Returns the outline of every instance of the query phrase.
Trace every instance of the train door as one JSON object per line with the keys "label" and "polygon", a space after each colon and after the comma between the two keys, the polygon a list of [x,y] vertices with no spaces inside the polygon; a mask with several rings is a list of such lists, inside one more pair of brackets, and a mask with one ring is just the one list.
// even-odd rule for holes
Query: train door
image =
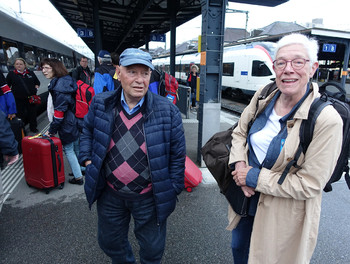
{"label": "train door", "polygon": [[248,89],[248,85],[249,65],[249,55],[245,54],[234,57],[236,58],[235,59],[235,63],[236,67],[235,66],[234,83],[234,87],[239,88],[242,92],[242,90],[246,90]]}
{"label": "train door", "polygon": [[6,64],[8,71],[10,71],[14,69],[14,63],[16,58],[20,57],[19,49],[17,43],[15,42],[4,40],[3,43],[3,48],[5,52],[5,56]]}

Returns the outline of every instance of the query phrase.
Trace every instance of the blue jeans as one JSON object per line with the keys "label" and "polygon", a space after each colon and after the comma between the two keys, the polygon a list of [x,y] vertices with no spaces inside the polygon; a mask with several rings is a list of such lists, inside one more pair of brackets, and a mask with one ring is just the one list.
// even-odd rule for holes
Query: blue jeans
{"label": "blue jeans", "polygon": [[134,220],[134,234],[138,241],[140,248],[140,260],[142,264],[159,264],[164,253],[166,237],[166,222],[157,224],[156,210],[153,196],[142,200],[134,201],[125,200],[121,199],[114,194],[114,190],[107,186],[105,190],[101,195],[97,202],[98,222],[98,241],[101,248],[112,260],[112,263],[136,263],[131,246],[128,240],[129,223],[132,215]]}
{"label": "blue jeans", "polygon": [[77,140],[71,143],[64,145],[63,146],[63,150],[66,156],[72,170],[73,174],[75,178],[81,178],[82,176],[81,168],[79,163],[77,157],[79,154],[79,139],[77,139]]}
{"label": "blue jeans", "polygon": [[248,263],[249,251],[250,245],[250,241],[252,230],[254,220],[254,216],[248,216],[246,217],[242,217],[239,222],[236,228],[232,230],[232,240],[231,245],[234,263],[235,264],[244,264]]}

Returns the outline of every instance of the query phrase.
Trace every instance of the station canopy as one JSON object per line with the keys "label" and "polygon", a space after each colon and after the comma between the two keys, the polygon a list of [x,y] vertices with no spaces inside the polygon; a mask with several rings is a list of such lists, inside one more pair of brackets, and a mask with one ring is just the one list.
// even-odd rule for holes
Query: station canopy
{"label": "station canopy", "polygon": [[[208,1],[198,0],[50,0],[50,1],[75,31],[81,29],[94,30],[94,12],[98,14],[102,48],[112,52],[113,51],[120,52],[129,47],[139,47],[148,42],[150,34],[164,34],[170,30],[170,15],[175,4],[176,12],[176,27],[177,27],[201,14],[201,3]],[[289,0],[237,0],[232,2],[266,6],[276,6]],[[91,50],[95,50],[94,42],[94,38],[84,37],[83,40]],[[211,0],[210,3],[220,3],[225,0]]]}

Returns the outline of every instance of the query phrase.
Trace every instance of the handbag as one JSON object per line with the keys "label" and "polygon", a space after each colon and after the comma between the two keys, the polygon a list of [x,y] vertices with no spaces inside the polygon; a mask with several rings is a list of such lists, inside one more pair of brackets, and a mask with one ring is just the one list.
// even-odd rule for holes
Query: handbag
{"label": "handbag", "polygon": [[[218,132],[211,137],[201,149],[201,153],[204,161],[208,169],[215,179],[216,180],[221,192],[225,197],[231,206],[235,213],[243,217],[247,216],[250,199],[245,196],[240,186],[237,186],[231,174],[232,170],[228,164],[229,160],[230,151],[232,143],[232,133],[239,123],[237,122],[232,127],[225,131]],[[272,82],[263,88],[257,102],[256,109],[258,109],[259,100],[265,99],[269,95],[277,88],[276,83]],[[254,121],[255,120],[251,120],[248,125],[248,132]]]}
{"label": "handbag", "polygon": [[28,96],[29,102],[31,104],[41,104],[41,97],[37,95],[30,95],[32,96]]}
{"label": "handbag", "polygon": [[243,217],[247,216],[249,203],[249,198],[245,196],[240,186],[237,186],[231,175],[232,170],[228,164],[231,145],[232,138],[231,135],[233,130],[237,125],[237,123],[227,130],[219,132],[213,135],[201,149],[201,153],[204,161],[208,169],[215,179],[216,180],[221,192],[225,197],[234,211],[239,215]]}

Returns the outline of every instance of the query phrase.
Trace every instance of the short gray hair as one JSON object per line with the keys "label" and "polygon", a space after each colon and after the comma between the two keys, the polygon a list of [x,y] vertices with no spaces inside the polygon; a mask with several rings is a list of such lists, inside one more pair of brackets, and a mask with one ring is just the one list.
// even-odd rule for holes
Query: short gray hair
{"label": "short gray hair", "polygon": [[300,44],[305,47],[307,53],[310,60],[310,66],[314,65],[312,64],[318,61],[318,57],[317,56],[319,48],[317,40],[308,37],[302,34],[298,33],[292,33],[281,38],[277,43],[275,52],[275,56],[276,56],[279,50],[283,47],[294,44]]}

